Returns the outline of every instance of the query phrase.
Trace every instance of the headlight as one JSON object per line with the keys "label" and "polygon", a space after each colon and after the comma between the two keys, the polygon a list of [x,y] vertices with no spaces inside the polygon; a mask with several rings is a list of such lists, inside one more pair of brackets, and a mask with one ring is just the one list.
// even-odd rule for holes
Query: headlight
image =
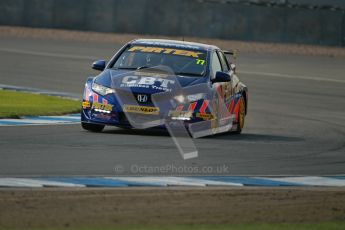
{"label": "headlight", "polygon": [[174,99],[178,101],[180,103],[184,103],[185,101],[185,97],[182,95],[177,95],[179,96],[175,96]]}
{"label": "headlight", "polygon": [[93,82],[92,86],[92,90],[101,95],[104,96],[108,94],[111,94],[116,92],[115,90],[104,86],[98,84],[94,82]]}
{"label": "headlight", "polygon": [[175,96],[174,99],[180,103],[189,102],[197,101],[204,98],[205,96],[205,94],[203,93],[197,93],[199,94],[186,95],[188,96],[181,95]]}

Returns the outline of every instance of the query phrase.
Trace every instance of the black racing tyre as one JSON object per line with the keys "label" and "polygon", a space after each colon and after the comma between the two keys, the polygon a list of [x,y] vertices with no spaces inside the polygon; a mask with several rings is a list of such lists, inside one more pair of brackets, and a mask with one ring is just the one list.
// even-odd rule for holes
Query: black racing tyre
{"label": "black racing tyre", "polygon": [[83,129],[93,132],[100,132],[104,129],[105,125],[94,124],[90,123],[86,123],[82,122],[81,125]]}
{"label": "black racing tyre", "polygon": [[245,123],[245,101],[243,97],[243,95],[240,99],[240,107],[238,111],[238,119],[237,128],[235,132],[235,133],[239,134],[241,133]]}

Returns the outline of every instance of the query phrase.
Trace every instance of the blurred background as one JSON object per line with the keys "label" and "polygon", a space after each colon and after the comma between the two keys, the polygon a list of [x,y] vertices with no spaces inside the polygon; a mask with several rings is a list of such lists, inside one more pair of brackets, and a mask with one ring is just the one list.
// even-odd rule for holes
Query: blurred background
{"label": "blurred background", "polygon": [[272,42],[340,46],[345,46],[345,1],[341,0],[175,0],[171,1],[161,0],[80,0],[76,1],[66,0],[0,0],[0,25],[81,30],[101,32],[127,33],[172,36],[186,36],[249,41]]}

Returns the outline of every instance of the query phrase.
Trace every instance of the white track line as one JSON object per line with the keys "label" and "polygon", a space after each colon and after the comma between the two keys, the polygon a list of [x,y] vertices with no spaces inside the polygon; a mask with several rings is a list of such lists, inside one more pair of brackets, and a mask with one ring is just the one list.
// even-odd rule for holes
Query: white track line
{"label": "white track line", "polygon": [[15,49],[1,48],[0,47],[0,51],[5,52],[15,53],[20,54],[30,55],[47,57],[62,58],[76,59],[89,60],[93,60],[97,59],[96,57],[77,55],[67,54],[63,54],[43,52],[32,51]]}
{"label": "white track line", "polygon": [[313,77],[301,75],[279,74],[281,73],[260,72],[242,71],[238,72],[240,73],[252,75],[266,76],[291,79],[309,80],[316,81],[320,81],[336,83],[345,83],[345,80],[337,79],[333,79],[322,77]]}
{"label": "white track line", "polygon": [[[345,80],[337,79],[333,79],[322,77],[315,77],[300,75],[282,74],[278,73],[264,72],[241,71],[239,71],[239,72],[239,73],[255,75],[263,76],[278,77],[280,78],[295,79],[309,80],[316,81],[321,81],[337,83],[345,83]],[[24,50],[14,49],[4,48],[0,48],[0,51],[14,53],[31,55],[48,57],[61,58],[79,59],[86,60],[96,60],[97,58],[95,57],[79,55],[51,53],[45,52],[41,52]]]}
{"label": "white track line", "polygon": [[33,124],[48,124],[65,123],[71,123],[71,121],[55,120],[48,120],[32,119],[1,119],[0,122],[1,124],[1,121],[6,122],[12,122],[19,123],[17,124],[23,123],[28,124],[26,123]]}

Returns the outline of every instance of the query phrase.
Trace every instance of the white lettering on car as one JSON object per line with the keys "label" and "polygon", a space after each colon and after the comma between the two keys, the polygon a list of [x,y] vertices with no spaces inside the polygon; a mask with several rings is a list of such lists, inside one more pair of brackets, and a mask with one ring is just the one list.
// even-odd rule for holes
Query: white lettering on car
{"label": "white lettering on car", "polygon": [[167,88],[169,84],[173,84],[176,82],[173,80],[165,79],[161,78],[149,77],[128,76],[125,76],[122,80],[122,82],[121,86],[125,86],[130,87],[134,85],[145,85],[154,86],[156,82],[158,82],[160,83],[159,87],[163,88]]}
{"label": "white lettering on car", "polygon": [[138,83],[138,84],[151,85],[155,84],[156,79],[157,80],[159,80],[153,77],[142,77]]}
{"label": "white lettering on car", "polygon": [[[138,81],[136,81],[138,77],[136,76],[125,76],[122,81],[122,83],[129,84],[134,84]],[[129,80],[132,79],[134,80]]]}

